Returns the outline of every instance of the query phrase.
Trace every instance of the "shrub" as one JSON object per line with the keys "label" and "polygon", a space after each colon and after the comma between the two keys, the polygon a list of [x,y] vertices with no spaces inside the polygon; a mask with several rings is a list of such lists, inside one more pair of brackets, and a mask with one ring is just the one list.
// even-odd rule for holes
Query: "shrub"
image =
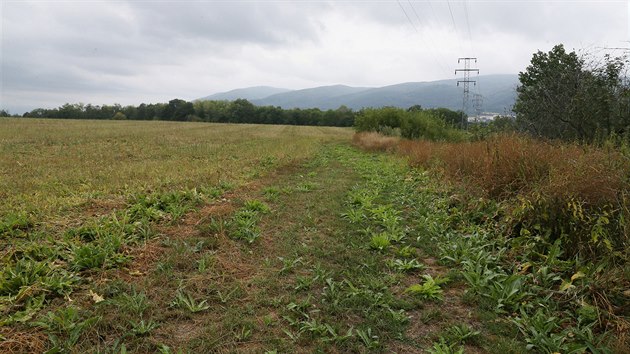
{"label": "shrub", "polygon": [[441,118],[426,111],[415,111],[413,112],[408,112],[401,123],[401,136],[408,139],[422,139],[431,140],[460,141],[465,139],[465,133],[451,127]]}
{"label": "shrub", "polygon": [[407,112],[401,109],[393,107],[385,107],[383,108],[367,108],[360,111],[355,119],[355,128],[359,131],[369,131],[380,132],[384,127],[397,128],[401,127],[401,123],[405,118]]}
{"label": "shrub", "polygon": [[420,139],[454,141],[461,141],[467,139],[467,134],[460,130],[454,128],[444,120],[442,111],[412,110],[406,111],[398,108],[388,107],[377,109],[365,109],[360,112],[355,121],[355,128],[360,132],[375,132],[387,135],[399,135],[408,139]]}

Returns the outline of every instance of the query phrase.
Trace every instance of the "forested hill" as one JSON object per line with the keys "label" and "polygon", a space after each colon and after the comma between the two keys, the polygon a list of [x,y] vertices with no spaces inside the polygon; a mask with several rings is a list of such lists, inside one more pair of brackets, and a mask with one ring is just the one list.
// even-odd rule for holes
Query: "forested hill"
{"label": "forested hill", "polygon": [[[457,79],[451,79],[427,82],[411,82],[379,87],[353,87],[341,85],[325,86],[299,90],[290,90],[268,87],[256,87],[234,90],[205,97],[199,100],[212,100],[244,98],[259,106],[278,106],[286,109],[297,108],[318,108],[324,110],[337,108],[343,105],[355,110],[367,107],[376,107],[391,106],[405,108],[418,104],[427,108],[443,107],[455,110],[461,109],[463,88],[457,86]],[[476,81],[476,85],[471,85],[471,91],[483,95],[483,111],[502,113],[513,106],[516,95],[515,89],[518,82],[518,75],[483,75],[471,78]],[[261,96],[266,92],[268,96]]]}

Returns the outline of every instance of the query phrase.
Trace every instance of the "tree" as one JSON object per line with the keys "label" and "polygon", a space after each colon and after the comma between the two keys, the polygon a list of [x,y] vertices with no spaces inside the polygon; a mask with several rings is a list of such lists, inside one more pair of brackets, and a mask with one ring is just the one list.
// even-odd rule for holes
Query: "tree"
{"label": "tree", "polygon": [[166,120],[185,121],[189,115],[194,115],[195,111],[192,103],[184,100],[178,99],[173,99],[166,105],[162,114],[162,119]]}
{"label": "tree", "polygon": [[465,121],[467,117],[462,110],[454,111],[450,109],[446,108],[433,108],[425,110],[429,113],[444,120],[445,122],[454,127],[461,127],[463,119]]}
{"label": "tree", "polygon": [[517,116],[517,123],[521,129],[543,137],[568,140],[592,141],[601,136],[607,136],[612,133],[623,133],[627,131],[628,117],[619,107],[623,107],[623,92],[625,92],[622,80],[623,59],[604,57],[605,64],[594,63],[591,68],[587,66],[585,59],[574,52],[567,53],[563,45],[557,45],[547,53],[539,51],[533,55],[531,63],[524,72],[519,73],[520,84],[517,88],[517,100],[513,109]]}
{"label": "tree", "polygon": [[122,112],[117,112],[113,115],[112,119],[115,120],[126,120],[127,118],[127,116]]}
{"label": "tree", "polygon": [[228,116],[229,122],[234,123],[251,123],[256,122],[256,107],[252,103],[245,99],[237,99],[231,103],[228,110]]}
{"label": "tree", "polygon": [[408,112],[419,112],[423,110],[422,106],[418,104],[412,106],[407,109]]}

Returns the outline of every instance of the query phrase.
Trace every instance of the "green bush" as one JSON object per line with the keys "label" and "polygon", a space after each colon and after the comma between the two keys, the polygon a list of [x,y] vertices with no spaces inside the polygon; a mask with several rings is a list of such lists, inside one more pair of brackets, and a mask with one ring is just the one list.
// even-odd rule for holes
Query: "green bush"
{"label": "green bush", "polygon": [[406,119],[407,112],[401,109],[393,107],[385,107],[381,108],[368,108],[361,110],[355,120],[355,128],[359,131],[377,131],[375,132],[391,131],[396,128],[400,128],[402,121]]}
{"label": "green bush", "polygon": [[454,127],[445,121],[441,112],[437,110],[410,110],[406,111],[399,108],[387,107],[377,109],[373,108],[365,109],[360,112],[355,120],[355,128],[359,131],[372,131],[387,135],[399,135],[408,139],[421,139],[447,141],[461,141],[466,139],[466,133]]}
{"label": "green bush", "polygon": [[465,139],[465,134],[462,130],[455,129],[450,126],[441,118],[427,111],[418,111],[407,113],[401,124],[401,136],[410,139],[420,139],[446,141],[461,141]]}

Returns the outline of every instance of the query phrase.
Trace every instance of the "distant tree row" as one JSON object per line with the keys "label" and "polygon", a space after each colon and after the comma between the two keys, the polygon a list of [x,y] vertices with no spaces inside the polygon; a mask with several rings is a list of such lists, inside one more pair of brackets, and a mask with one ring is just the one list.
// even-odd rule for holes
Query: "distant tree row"
{"label": "distant tree row", "polygon": [[277,124],[298,125],[340,126],[346,127],[354,125],[355,113],[344,105],[335,110],[323,111],[317,108],[303,109],[284,109],[272,106],[257,106],[245,99],[239,99],[232,101],[200,101],[190,102],[179,99],[174,99],[166,103],[146,104],[123,106],[116,104],[112,105],[72,104],[67,103],[57,108],[50,109],[38,108],[23,114],[23,117],[34,118],[80,119],[149,120],[186,121],[233,123]]}

